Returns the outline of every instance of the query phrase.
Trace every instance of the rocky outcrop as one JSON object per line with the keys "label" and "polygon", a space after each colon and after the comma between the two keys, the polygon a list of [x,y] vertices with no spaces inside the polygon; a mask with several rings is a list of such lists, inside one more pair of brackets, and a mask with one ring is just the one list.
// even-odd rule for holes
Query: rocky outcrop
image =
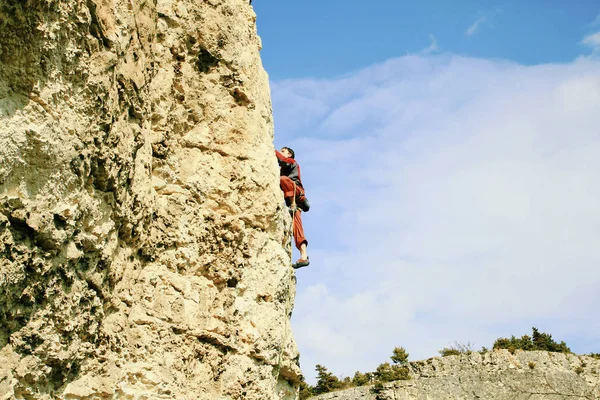
{"label": "rocky outcrop", "polygon": [[410,363],[411,379],[384,384],[382,388],[368,387],[360,387],[321,395],[311,398],[317,400],[416,400],[426,399],[495,400],[560,400],[573,399],[592,400],[600,398],[600,360],[589,357],[569,354],[534,351],[518,351],[513,355],[504,349],[483,354],[473,353],[469,355],[451,356]]}
{"label": "rocky outcrop", "polygon": [[296,399],[299,375],[298,354],[289,323],[295,288],[289,253],[289,217],[283,208],[272,144],[273,131],[268,81],[259,57],[260,42],[256,33],[254,12],[246,0],[0,0],[0,399]]}

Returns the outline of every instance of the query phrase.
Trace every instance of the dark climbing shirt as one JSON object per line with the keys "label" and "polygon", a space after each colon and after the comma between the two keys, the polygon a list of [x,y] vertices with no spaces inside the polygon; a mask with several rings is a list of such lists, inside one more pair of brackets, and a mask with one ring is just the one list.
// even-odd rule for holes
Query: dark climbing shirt
{"label": "dark climbing shirt", "polygon": [[285,157],[283,154],[276,150],[275,150],[278,161],[280,168],[280,176],[286,176],[293,180],[298,186],[303,187],[302,185],[300,171],[300,167],[294,159]]}

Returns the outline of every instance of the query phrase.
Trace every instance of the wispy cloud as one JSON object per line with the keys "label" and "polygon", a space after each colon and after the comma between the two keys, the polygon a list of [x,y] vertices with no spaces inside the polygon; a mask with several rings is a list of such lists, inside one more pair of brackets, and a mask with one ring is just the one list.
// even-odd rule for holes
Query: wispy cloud
{"label": "wispy cloud", "polygon": [[433,34],[429,34],[430,41],[430,45],[422,50],[421,50],[420,54],[425,55],[431,54],[439,50],[439,49],[436,38]]}
{"label": "wispy cloud", "polygon": [[590,25],[592,26],[596,26],[600,25],[600,14],[598,14],[595,19],[594,19]]}
{"label": "wispy cloud", "polygon": [[600,51],[600,31],[586,36],[583,38],[582,43],[590,48],[591,48],[594,53],[599,53]]}
{"label": "wispy cloud", "polygon": [[487,20],[488,19],[484,16],[479,16],[471,26],[469,26],[465,32],[465,35],[470,36],[471,36],[478,32],[483,23],[484,24]]}
{"label": "wispy cloud", "polygon": [[[448,56],[404,56],[336,80],[307,80],[276,82],[272,85],[278,144],[295,148],[312,208],[304,217],[312,265],[299,272],[296,303],[292,323],[302,356],[302,366],[310,382],[314,379],[313,365],[321,363],[337,374],[351,376],[356,370],[371,371],[388,359],[394,346],[405,346],[413,359],[430,357],[456,340],[490,347],[496,337],[527,334],[533,325],[568,343],[575,352],[597,351],[600,346],[600,322],[597,317],[600,279],[600,210],[596,204],[600,196],[600,157],[600,112],[600,62],[585,58],[569,64],[524,67],[514,63]],[[300,111],[290,99],[300,99]]]}

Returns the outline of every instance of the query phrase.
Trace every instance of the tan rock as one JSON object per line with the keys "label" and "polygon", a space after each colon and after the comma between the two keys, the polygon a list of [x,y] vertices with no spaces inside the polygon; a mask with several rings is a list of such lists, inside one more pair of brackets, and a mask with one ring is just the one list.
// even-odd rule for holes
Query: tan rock
{"label": "tan rock", "polygon": [[299,378],[298,355],[289,322],[296,287],[289,255],[289,217],[284,210],[273,152],[273,131],[268,80],[261,64],[253,10],[246,0],[193,1],[189,0],[59,0],[24,3],[0,0],[0,398],[64,399],[296,399]]}

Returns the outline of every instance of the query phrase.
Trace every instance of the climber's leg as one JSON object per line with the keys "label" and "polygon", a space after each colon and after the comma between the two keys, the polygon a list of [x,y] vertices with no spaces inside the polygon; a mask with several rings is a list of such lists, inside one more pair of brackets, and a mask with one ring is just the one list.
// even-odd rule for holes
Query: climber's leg
{"label": "climber's leg", "polygon": [[300,252],[300,259],[294,264],[294,268],[298,268],[308,266],[310,262],[307,253],[307,248],[308,242],[304,234],[300,210],[296,210],[294,214],[293,223],[293,235],[295,242],[296,247]]}

